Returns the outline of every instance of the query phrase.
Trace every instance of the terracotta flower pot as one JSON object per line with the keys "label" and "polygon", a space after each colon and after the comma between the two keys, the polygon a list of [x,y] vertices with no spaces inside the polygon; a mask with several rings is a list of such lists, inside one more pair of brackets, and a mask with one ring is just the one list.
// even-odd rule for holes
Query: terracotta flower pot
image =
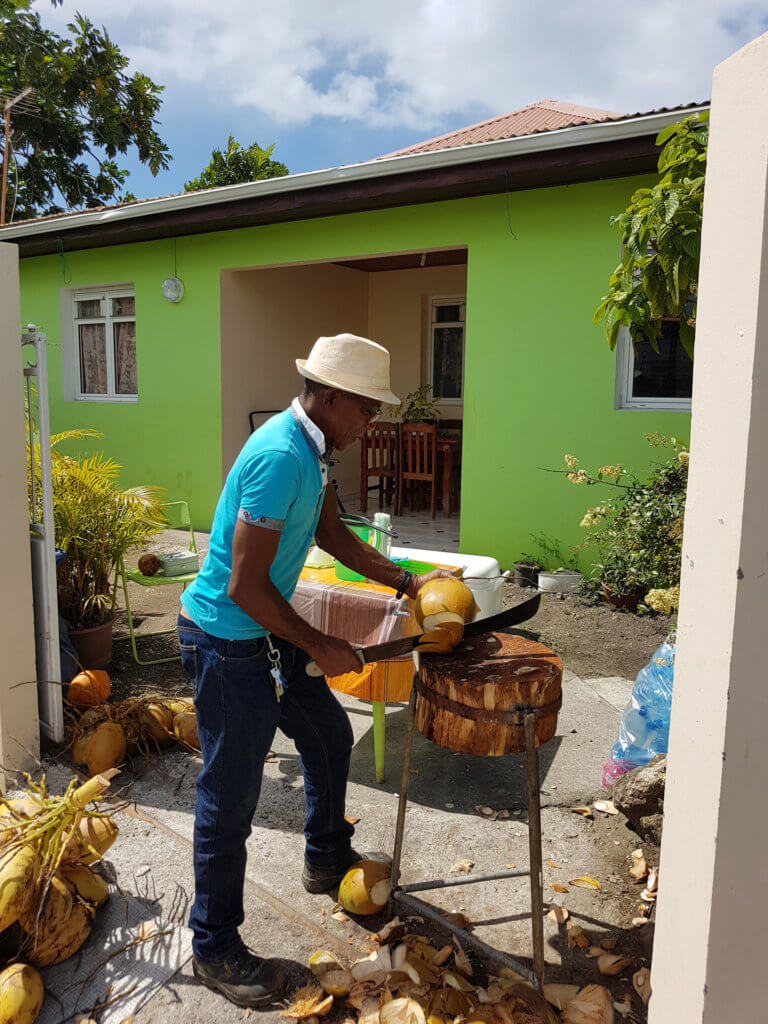
{"label": "terracotta flower pot", "polygon": [[630,590],[618,595],[610,589],[602,580],[600,586],[601,594],[601,600],[605,603],[609,604],[618,609],[635,612],[642,596],[642,591],[637,589]]}
{"label": "terracotta flower pot", "polygon": [[95,627],[81,630],[70,630],[69,636],[78,658],[83,668],[88,669],[102,668],[110,663],[112,655],[112,633],[114,618],[110,618],[107,622]]}

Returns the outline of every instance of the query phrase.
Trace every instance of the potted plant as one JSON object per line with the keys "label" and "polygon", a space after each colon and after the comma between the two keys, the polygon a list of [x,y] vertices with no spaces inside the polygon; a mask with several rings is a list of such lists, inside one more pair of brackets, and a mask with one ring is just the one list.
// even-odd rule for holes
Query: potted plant
{"label": "potted plant", "polygon": [[406,423],[425,423],[438,422],[440,417],[437,399],[433,397],[431,385],[425,384],[409,394],[398,406],[394,407],[394,416]]}
{"label": "potted plant", "polygon": [[575,569],[567,567],[560,567],[555,571],[540,571],[538,575],[538,588],[541,592],[562,594],[579,592],[583,582],[583,576],[581,572]]}
{"label": "potted plant", "polygon": [[117,563],[131,547],[144,545],[166,526],[156,487],[118,488],[117,477],[121,466],[100,454],[68,457],[55,449],[62,441],[101,436],[93,431],[74,431],[52,437],[53,514],[56,545],[66,553],[57,568],[57,592],[60,613],[68,623],[70,639],[84,668],[104,667],[111,660],[113,623],[116,598],[115,576]]}
{"label": "potted plant", "polygon": [[518,561],[514,561],[514,582],[516,586],[531,588],[536,588],[538,585],[538,575],[542,568],[539,559],[534,555],[523,553]]}

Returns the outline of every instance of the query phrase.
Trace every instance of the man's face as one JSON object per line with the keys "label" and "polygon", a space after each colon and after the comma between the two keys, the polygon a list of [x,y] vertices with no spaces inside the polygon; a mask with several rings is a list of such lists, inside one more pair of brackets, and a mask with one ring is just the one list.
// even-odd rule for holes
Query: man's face
{"label": "man's face", "polygon": [[364,435],[367,429],[379,416],[381,412],[381,404],[374,399],[356,395],[341,391],[333,392],[332,409],[332,420],[334,428],[333,446],[340,451],[347,448]]}

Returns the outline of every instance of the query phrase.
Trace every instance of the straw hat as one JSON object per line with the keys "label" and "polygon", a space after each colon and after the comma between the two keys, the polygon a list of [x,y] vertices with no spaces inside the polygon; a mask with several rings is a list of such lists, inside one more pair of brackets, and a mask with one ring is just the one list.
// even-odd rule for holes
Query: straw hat
{"label": "straw hat", "polygon": [[371,398],[383,404],[396,405],[400,400],[390,389],[390,354],[386,348],[370,340],[346,332],[332,337],[318,337],[307,360],[297,359],[296,364],[299,373],[310,380],[357,395]]}

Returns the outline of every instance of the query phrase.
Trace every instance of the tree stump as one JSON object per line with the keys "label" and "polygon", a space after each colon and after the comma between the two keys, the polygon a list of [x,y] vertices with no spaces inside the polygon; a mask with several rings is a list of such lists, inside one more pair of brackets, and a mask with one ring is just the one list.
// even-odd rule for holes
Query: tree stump
{"label": "tree stump", "polygon": [[544,645],[508,633],[493,633],[462,642],[450,655],[422,655],[420,677],[417,681],[416,725],[422,735],[439,745],[455,751],[480,756],[500,756],[525,750],[524,715],[527,709],[538,710],[535,728],[537,746],[547,742],[554,736],[562,697],[562,661]]}

